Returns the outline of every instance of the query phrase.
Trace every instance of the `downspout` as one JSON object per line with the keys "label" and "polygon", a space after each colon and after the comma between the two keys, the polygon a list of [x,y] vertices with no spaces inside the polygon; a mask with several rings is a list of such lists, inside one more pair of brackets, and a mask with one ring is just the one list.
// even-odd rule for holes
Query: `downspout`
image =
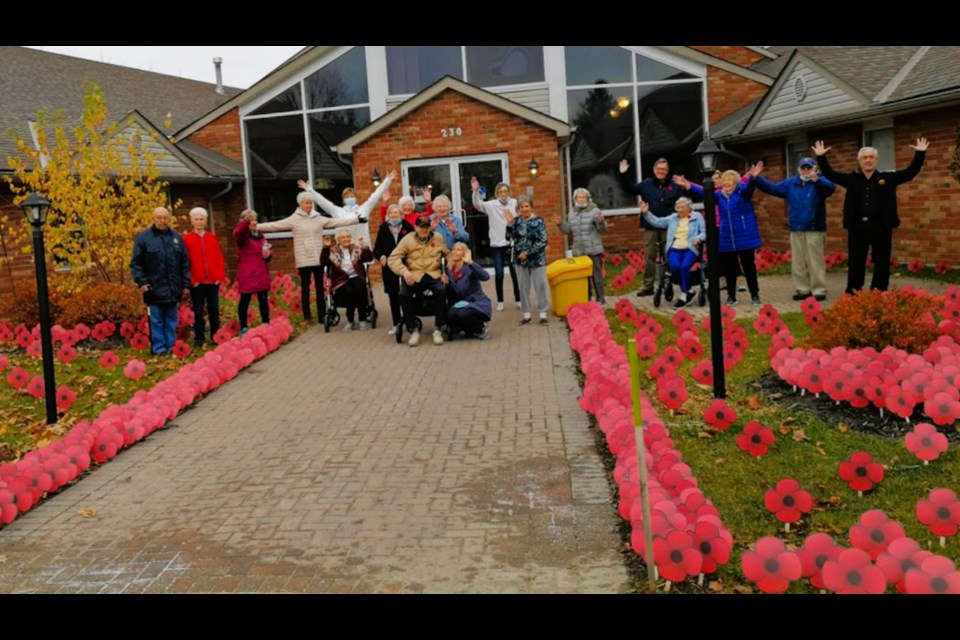
{"label": "downspout", "polygon": [[[561,190],[563,195],[562,199],[566,205],[561,213],[562,220],[567,220],[568,213],[572,207],[572,195],[569,189],[565,186],[567,171],[560,171]],[[570,169],[570,165],[568,152],[576,137],[576,128],[572,126],[569,140],[559,148],[561,162],[566,164],[566,169]],[[562,232],[562,238],[564,257],[567,257],[569,250],[569,234]]]}
{"label": "downspout", "polygon": [[233,181],[228,181],[226,187],[221,191],[214,194],[208,198],[208,211],[210,215],[209,219],[211,223],[210,228],[211,233],[215,233],[213,222],[213,201],[220,198],[228,193],[232,190],[234,183]]}

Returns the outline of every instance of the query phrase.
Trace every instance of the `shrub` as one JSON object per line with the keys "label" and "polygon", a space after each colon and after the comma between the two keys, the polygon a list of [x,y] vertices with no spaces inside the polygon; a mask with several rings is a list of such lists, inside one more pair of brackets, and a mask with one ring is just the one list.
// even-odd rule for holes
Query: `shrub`
{"label": "shrub", "polygon": [[[34,278],[17,280],[15,294],[8,296],[0,296],[0,320],[8,320],[15,325],[23,322],[29,329],[39,324],[39,312],[36,282]],[[59,317],[62,312],[62,295],[57,289],[48,286],[51,318],[55,319]]]}
{"label": "shrub", "polygon": [[838,346],[853,348],[872,347],[879,351],[888,346],[901,348],[911,353],[922,353],[939,335],[933,313],[943,306],[941,298],[925,291],[894,289],[888,292],[862,290],[852,296],[844,296],[837,300],[830,309],[823,312],[821,321],[809,340],[809,347],[828,349]]}
{"label": "shrub", "polygon": [[98,323],[107,320],[119,326],[126,321],[136,324],[144,315],[146,311],[139,292],[130,284],[98,282],[96,285],[71,294],[63,300],[59,323],[65,327],[71,327],[80,322],[92,327]]}

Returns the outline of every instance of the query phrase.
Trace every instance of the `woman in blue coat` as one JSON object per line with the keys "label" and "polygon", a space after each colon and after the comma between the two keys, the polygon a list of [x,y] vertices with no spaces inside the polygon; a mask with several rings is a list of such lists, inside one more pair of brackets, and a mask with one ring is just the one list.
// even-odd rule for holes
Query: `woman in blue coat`
{"label": "woman in blue coat", "polygon": [[681,308],[693,300],[694,296],[690,291],[689,273],[699,255],[699,247],[706,237],[703,216],[698,212],[692,211],[692,202],[689,198],[681,197],[676,202],[676,212],[666,217],[657,217],[652,214],[646,201],[641,203],[640,208],[647,222],[655,228],[667,228],[667,255],[671,274],[679,277],[681,295],[674,304],[674,308]]}
{"label": "woman in blue coat", "polygon": [[469,248],[462,242],[456,242],[448,255],[445,270],[447,281],[447,300],[450,307],[447,313],[447,321],[451,335],[462,330],[469,337],[483,340],[489,336],[489,322],[492,311],[492,303],[483,291],[481,283],[490,279],[488,272],[473,261]]}
{"label": "woman in blue coat", "polygon": [[[736,305],[738,265],[742,268],[754,306],[761,306],[757,273],[754,259],[755,251],[762,244],[756,216],[751,202],[755,187],[754,177],[762,170],[762,164],[757,164],[747,175],[746,182],[741,182],[741,174],[732,170],[725,171],[721,176],[720,187],[715,193],[719,225],[718,236],[719,266],[725,277],[728,294],[726,304],[732,306]],[[702,196],[704,190],[700,186],[684,181],[691,192]]]}

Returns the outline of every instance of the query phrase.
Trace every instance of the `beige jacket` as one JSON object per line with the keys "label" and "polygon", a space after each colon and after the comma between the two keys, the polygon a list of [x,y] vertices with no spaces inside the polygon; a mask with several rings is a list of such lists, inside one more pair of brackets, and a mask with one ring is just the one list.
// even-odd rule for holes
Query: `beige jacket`
{"label": "beige jacket", "polygon": [[359,220],[357,216],[339,219],[333,219],[318,215],[311,217],[298,208],[295,213],[285,219],[273,222],[266,222],[258,224],[258,231],[262,233],[282,232],[289,231],[293,234],[294,255],[297,268],[320,266],[320,257],[323,247],[323,241],[324,229],[342,227],[357,224]]}
{"label": "beige jacket", "polygon": [[402,277],[408,270],[418,283],[426,273],[435,279],[440,279],[442,274],[441,260],[448,252],[444,239],[438,233],[432,232],[426,241],[421,241],[416,233],[407,234],[398,244],[388,258],[388,265],[393,272]]}

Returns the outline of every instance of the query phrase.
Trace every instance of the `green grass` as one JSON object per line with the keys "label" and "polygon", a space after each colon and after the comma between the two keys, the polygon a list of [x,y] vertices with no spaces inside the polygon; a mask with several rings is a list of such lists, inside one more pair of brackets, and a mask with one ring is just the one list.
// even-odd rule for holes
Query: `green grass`
{"label": "green grass", "polygon": [[[800,546],[807,535],[820,531],[831,534],[840,545],[849,546],[848,530],[866,510],[881,509],[904,526],[908,535],[925,547],[960,563],[960,539],[948,540],[945,550],[939,547],[939,542],[915,517],[915,504],[936,487],[960,488],[960,455],[955,447],[926,467],[904,448],[902,441],[849,430],[842,432],[839,422],[825,422],[800,407],[775,403],[754,384],[758,377],[770,369],[767,354],[771,338],[757,333],[749,321],[741,320],[751,343],[743,359],[727,376],[728,402],[737,409],[739,421],[727,431],[708,435],[702,412],[712,398],[712,390],[697,384],[689,374],[693,362],[684,362],[679,373],[686,380],[690,397],[675,417],[657,400],[654,382],[643,373],[642,382],[686,463],[690,465],[702,491],[713,502],[736,540],[730,562],[717,572],[725,590],[745,583],[740,567],[742,552],[762,536],[778,536],[789,544]],[[794,477],[817,503],[814,511],[784,533],[784,526],[763,505],[764,492],[781,479]],[[885,480],[876,488],[861,498],[837,476],[838,464],[858,450],[866,451],[887,468]],[[735,440],[746,423],[755,419],[774,430],[777,440],[765,456],[756,459],[739,450]],[[653,314],[664,328],[658,340],[659,354],[677,338],[670,316]],[[623,345],[636,331],[620,322],[613,309],[606,312],[615,338]],[[783,314],[782,318],[798,340],[810,333],[800,313]],[[792,585],[791,592],[814,591],[805,580]],[[700,338],[709,355],[709,335],[701,329]],[[746,402],[755,395],[760,408],[751,410]],[[808,439],[793,438],[799,428]]]}

